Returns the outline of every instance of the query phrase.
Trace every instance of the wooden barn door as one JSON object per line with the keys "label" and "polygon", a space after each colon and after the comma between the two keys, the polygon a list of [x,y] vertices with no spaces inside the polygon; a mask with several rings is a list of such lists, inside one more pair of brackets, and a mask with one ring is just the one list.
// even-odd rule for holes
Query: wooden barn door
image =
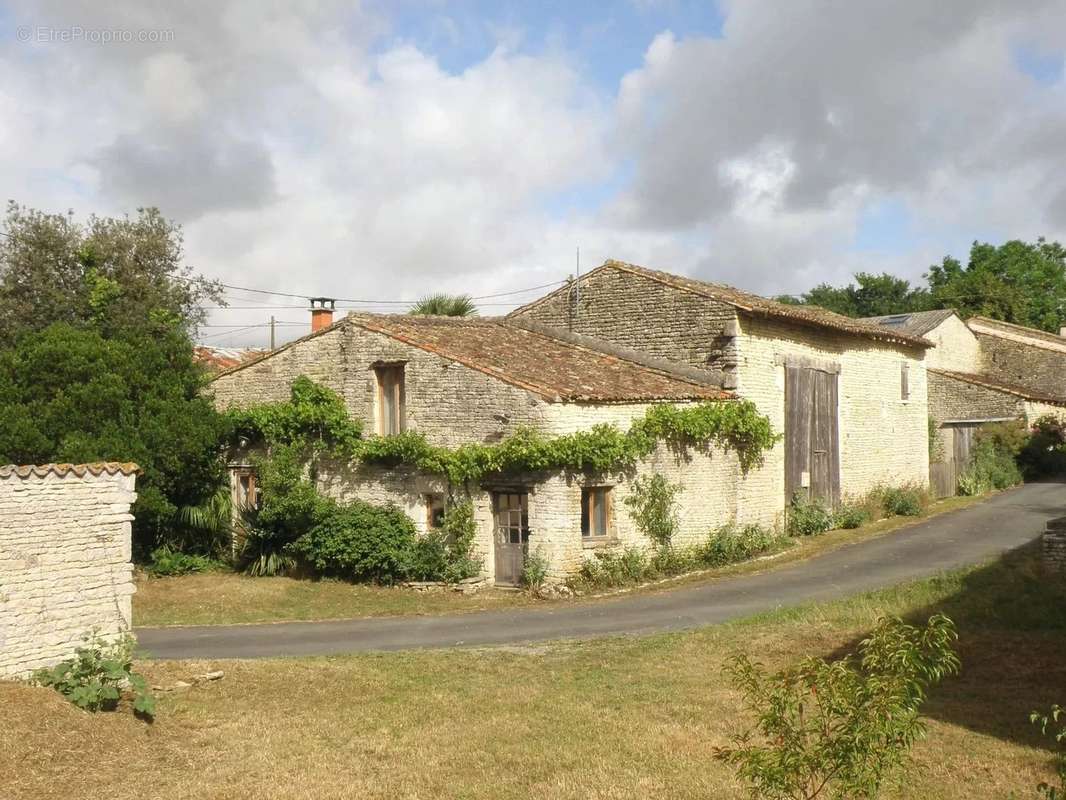
{"label": "wooden barn door", "polygon": [[830,505],[837,505],[840,493],[838,431],[838,386],[836,373],[810,367],[785,365],[785,468],[786,504],[797,494],[808,499],[817,498]]}

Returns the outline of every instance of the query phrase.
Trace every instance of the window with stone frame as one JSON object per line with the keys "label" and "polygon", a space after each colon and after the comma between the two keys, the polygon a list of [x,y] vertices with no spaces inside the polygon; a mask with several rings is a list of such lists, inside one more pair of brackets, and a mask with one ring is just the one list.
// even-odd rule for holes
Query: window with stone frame
{"label": "window with stone frame", "polygon": [[581,502],[582,511],[581,534],[583,540],[599,540],[612,538],[613,531],[612,487],[608,486],[582,487]]}
{"label": "window with stone frame", "polygon": [[443,528],[446,508],[445,495],[441,493],[426,493],[424,497],[426,512],[427,529],[432,530]]}
{"label": "window with stone frame", "polygon": [[377,382],[377,433],[384,436],[398,434],[405,430],[405,394],[404,363],[384,364],[375,367]]}

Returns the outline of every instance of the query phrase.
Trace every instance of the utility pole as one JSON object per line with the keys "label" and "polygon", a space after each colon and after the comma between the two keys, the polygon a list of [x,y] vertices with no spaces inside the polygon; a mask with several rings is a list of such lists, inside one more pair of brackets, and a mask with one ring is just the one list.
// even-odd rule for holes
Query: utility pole
{"label": "utility pole", "polygon": [[275,316],[271,314],[270,319],[270,349],[272,352],[275,348]]}
{"label": "utility pole", "polygon": [[575,301],[575,312],[574,314],[575,324],[578,320],[579,309],[580,303],[580,282],[581,278],[580,263],[580,247],[577,245],[576,252],[576,278]]}

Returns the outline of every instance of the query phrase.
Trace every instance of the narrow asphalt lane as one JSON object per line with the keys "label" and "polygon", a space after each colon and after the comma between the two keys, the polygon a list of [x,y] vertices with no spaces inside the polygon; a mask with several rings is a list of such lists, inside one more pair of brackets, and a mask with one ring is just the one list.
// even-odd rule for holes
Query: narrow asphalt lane
{"label": "narrow asphalt lane", "polygon": [[366,651],[514,644],[548,640],[678,630],[722,622],[790,606],[839,598],[983,561],[1031,541],[1041,533],[1048,519],[1062,515],[1066,506],[1066,484],[1040,483],[1021,487],[960,511],[942,514],[892,534],[841,548],[812,559],[752,574],[650,594],[635,594],[612,600],[443,616],[360,619],[342,621],[270,623],[252,625],[136,628],[141,651],[151,658],[170,659],[327,655]]}

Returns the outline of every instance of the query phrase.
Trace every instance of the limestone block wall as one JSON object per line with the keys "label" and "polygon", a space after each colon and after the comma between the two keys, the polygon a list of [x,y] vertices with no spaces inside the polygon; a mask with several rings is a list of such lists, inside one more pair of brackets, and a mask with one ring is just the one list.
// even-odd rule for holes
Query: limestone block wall
{"label": "limestone block wall", "polygon": [[953,314],[923,337],[933,342],[937,346],[928,350],[926,356],[927,367],[959,372],[977,373],[980,369],[981,360],[979,344],[976,336],[959,317]]}
{"label": "limestone block wall", "polygon": [[19,677],[71,657],[87,633],[96,628],[102,637],[113,638],[130,629],[132,596],[131,527],[136,465],[107,463],[86,465],[50,465],[30,467],[0,466],[0,677]]}
{"label": "limestone block wall", "polygon": [[1062,343],[1027,340],[1023,337],[1000,333],[993,335],[981,330],[978,322],[972,322],[981,353],[981,372],[1002,378],[1006,382],[1030,387],[1049,395],[1066,397],[1066,339]]}
{"label": "limestone block wall", "polygon": [[520,426],[539,426],[546,403],[533,394],[458,363],[381,334],[342,322],[318,335],[301,340],[277,351],[272,357],[218,377],[209,386],[217,407],[224,408],[289,399],[292,380],[304,374],[340,393],[352,417],[362,421],[368,433],[375,433],[377,386],[374,368],[378,363],[404,363],[406,429],[423,432],[432,443],[454,447],[464,443],[498,441]]}
{"label": "limestone block wall", "polygon": [[930,372],[928,376],[929,413],[938,424],[948,421],[969,420],[988,420],[1023,417],[1025,403],[1021,398],[1004,392],[962,381],[948,376]]}
{"label": "limestone block wall", "polygon": [[662,359],[688,364],[699,368],[730,370],[736,361],[736,351],[726,328],[737,318],[734,309],[729,305],[674,288],[642,276],[611,269],[599,269],[582,278],[579,290],[561,291],[523,311],[521,315],[551,326],[600,339]]}
{"label": "limestone block wall", "polygon": [[1024,401],[1024,416],[1027,424],[1031,425],[1044,416],[1050,415],[1061,420],[1066,418],[1066,407],[1037,401]]}
{"label": "limestone block wall", "polygon": [[[738,381],[737,394],[752,401],[771,421],[776,432],[784,431],[785,395],[785,359],[793,356],[838,365],[838,418],[841,497],[861,495],[879,484],[928,483],[927,377],[923,349],[907,348],[816,328],[805,329],[780,320],[742,316],[740,320]],[[764,467],[754,472],[742,483],[740,507],[755,507],[765,502],[782,511],[786,503],[784,480],[784,445],[782,441],[767,455]],[[909,398],[903,399],[901,389],[901,370],[904,364],[908,370]]]}

